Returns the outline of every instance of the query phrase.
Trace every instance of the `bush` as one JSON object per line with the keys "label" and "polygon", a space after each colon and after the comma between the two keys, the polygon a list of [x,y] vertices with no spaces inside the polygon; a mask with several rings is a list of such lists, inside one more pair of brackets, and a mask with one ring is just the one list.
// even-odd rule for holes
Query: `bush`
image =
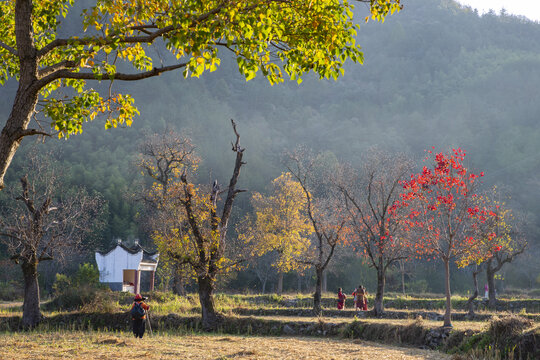
{"label": "bush", "polygon": [[73,276],[73,284],[76,286],[92,286],[97,287],[99,284],[99,270],[91,264],[86,263],[79,266],[77,273]]}
{"label": "bush", "polygon": [[12,301],[22,299],[24,296],[23,291],[21,286],[12,281],[0,281],[0,300],[5,301]]}
{"label": "bush", "polygon": [[55,281],[53,284],[53,291],[55,296],[57,296],[67,291],[71,286],[71,281],[69,277],[63,274],[58,274],[57,272],[56,276]]}

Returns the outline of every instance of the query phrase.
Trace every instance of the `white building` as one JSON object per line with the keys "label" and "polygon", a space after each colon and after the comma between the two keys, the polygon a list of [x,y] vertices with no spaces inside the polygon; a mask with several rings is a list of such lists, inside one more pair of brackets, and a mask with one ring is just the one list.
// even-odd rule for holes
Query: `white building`
{"label": "white building", "polygon": [[113,249],[106,252],[102,252],[98,251],[95,253],[96,261],[100,275],[100,282],[108,284],[111,289],[115,291],[125,291],[133,293],[140,293],[142,272],[146,271],[150,272],[150,291],[154,291],[154,281],[155,271],[158,264],[159,253],[150,253],[140,246],[136,240],[134,247],[127,247],[119,240],[117,244]]}

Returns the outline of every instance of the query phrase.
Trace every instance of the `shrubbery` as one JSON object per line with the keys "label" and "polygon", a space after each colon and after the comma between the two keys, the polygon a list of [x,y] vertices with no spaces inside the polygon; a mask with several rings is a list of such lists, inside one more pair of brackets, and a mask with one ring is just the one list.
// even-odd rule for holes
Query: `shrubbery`
{"label": "shrubbery", "polygon": [[23,293],[22,286],[12,281],[0,281],[0,301],[12,301],[22,299],[24,295]]}

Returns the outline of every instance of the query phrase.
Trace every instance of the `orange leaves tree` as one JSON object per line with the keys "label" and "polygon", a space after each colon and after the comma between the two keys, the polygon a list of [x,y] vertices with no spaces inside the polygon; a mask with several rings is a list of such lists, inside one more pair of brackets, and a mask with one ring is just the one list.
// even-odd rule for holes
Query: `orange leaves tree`
{"label": "orange leaves tree", "polygon": [[515,217],[513,212],[501,198],[500,192],[494,187],[479,198],[477,206],[472,211],[485,219],[478,227],[478,235],[485,240],[484,250],[487,254],[487,260],[485,261],[486,277],[488,288],[489,306],[494,307],[496,304],[495,277],[496,273],[500,271],[504,265],[511,262],[517,257],[523,253],[527,247],[527,242],[523,231],[524,219]]}
{"label": "orange leaves tree", "polygon": [[374,306],[374,311],[376,315],[382,314],[384,310],[383,298],[384,294],[386,272],[391,265],[400,260],[408,259],[412,251],[411,236],[408,232],[409,226],[405,220],[407,209],[400,206],[404,189],[400,182],[405,180],[412,170],[412,162],[403,154],[391,154],[373,149],[368,154],[362,167],[359,172],[349,168],[343,171],[349,175],[342,176],[338,187],[344,198],[346,208],[350,215],[350,226],[353,233],[346,239],[346,244],[361,252],[367,259],[369,263],[377,272],[377,288]]}
{"label": "orange leaves tree", "polygon": [[[305,73],[313,72],[322,78],[336,78],[344,73],[343,64],[348,59],[357,62],[363,62],[363,55],[355,40],[358,26],[353,21],[352,5],[348,1],[328,0],[263,0],[243,1],[221,0],[93,0],[80,13],[81,24],[75,24],[74,0],[9,0],[0,2],[0,85],[13,77],[19,83],[10,114],[0,134],[0,190],[3,186],[4,176],[22,139],[37,134],[67,136],[82,132],[83,123],[101,115],[107,116],[106,127],[114,127],[123,123],[129,125],[138,112],[131,95],[97,90],[89,84],[102,81],[136,81],[160,75],[165,72],[182,69],[184,77],[198,77],[204,72],[216,70],[220,63],[223,49],[236,58],[239,71],[249,80],[260,71],[272,84],[284,81],[285,77],[300,80]],[[372,19],[382,20],[388,14],[400,10],[400,0],[360,0],[370,5]],[[36,114],[36,120],[51,125],[30,127],[30,122]],[[64,28],[62,24],[67,16],[72,26]],[[151,49],[154,44],[161,50]]]}
{"label": "orange leaves tree", "polygon": [[[225,190],[221,190],[217,180],[210,186],[199,186],[190,181],[194,174],[186,166],[179,172],[173,171],[167,186],[166,197],[157,212],[158,220],[163,223],[154,232],[154,238],[159,248],[178,264],[189,266],[197,281],[199,298],[202,312],[202,321],[204,329],[213,329],[221,322],[221,316],[216,312],[213,294],[218,274],[231,268],[237,263],[229,250],[227,238],[228,223],[236,195],[244,190],[237,189],[237,182],[243,162],[244,149],[240,145],[240,137],[237,131],[234,121],[231,122],[237,139],[233,144],[232,149],[236,156],[232,175],[228,186]],[[149,191],[163,194],[162,186],[158,183]],[[221,202],[219,196],[226,192],[226,198]]]}
{"label": "orange leaves tree", "polygon": [[432,167],[424,166],[422,172],[411,176],[410,180],[404,183],[405,192],[402,206],[409,208],[409,224],[420,231],[420,239],[415,244],[417,251],[442,260],[445,270],[445,280],[446,306],[444,318],[444,326],[451,326],[450,262],[455,261],[458,265],[468,264],[474,261],[478,263],[486,259],[489,255],[484,251],[485,245],[493,240],[494,236],[490,235],[487,239],[479,235],[477,231],[479,225],[487,219],[475,213],[475,202],[479,180],[483,173],[478,175],[471,172],[464,166],[465,152],[460,149],[455,149],[448,153],[429,151],[426,160],[432,162]]}
{"label": "orange leaves tree", "polygon": [[277,293],[281,295],[283,283],[283,274],[290,271],[304,269],[307,265],[298,260],[304,258],[310,246],[310,236],[313,232],[313,227],[307,216],[307,202],[302,187],[299,182],[294,180],[290,173],[284,173],[272,181],[272,195],[266,196],[256,192],[251,198],[254,214],[254,218],[251,222],[249,231],[245,231],[240,236],[246,238],[245,242],[251,248],[254,255],[260,256],[272,252],[276,252],[276,261],[272,264],[278,271],[278,282]]}
{"label": "orange leaves tree", "polygon": [[285,162],[290,174],[300,185],[306,206],[306,213],[313,230],[313,234],[310,248],[304,259],[299,260],[304,264],[314,267],[316,275],[316,283],[314,295],[314,313],[318,315],[322,314],[321,301],[323,274],[334,255],[337,246],[341,244],[347,231],[347,213],[343,208],[338,196],[335,177],[337,164],[328,163],[324,158],[323,154],[316,155],[308,150],[302,148],[298,148],[286,156]]}

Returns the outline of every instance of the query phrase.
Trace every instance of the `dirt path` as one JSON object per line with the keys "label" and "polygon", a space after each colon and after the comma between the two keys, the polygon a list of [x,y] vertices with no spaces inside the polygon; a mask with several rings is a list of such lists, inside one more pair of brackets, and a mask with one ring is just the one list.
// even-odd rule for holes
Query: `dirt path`
{"label": "dirt path", "polygon": [[126,334],[88,333],[81,332],[67,333],[7,334],[0,336],[0,351],[2,359],[68,359],[75,358],[84,360],[105,359],[202,359],[207,360],[234,359],[239,360],[246,359],[348,359],[397,359],[401,360],[424,359],[449,359],[446,355],[438,352],[389,346],[361,341],[303,338],[268,337],[214,336],[190,335],[165,335],[146,337],[142,340],[135,339]]}

